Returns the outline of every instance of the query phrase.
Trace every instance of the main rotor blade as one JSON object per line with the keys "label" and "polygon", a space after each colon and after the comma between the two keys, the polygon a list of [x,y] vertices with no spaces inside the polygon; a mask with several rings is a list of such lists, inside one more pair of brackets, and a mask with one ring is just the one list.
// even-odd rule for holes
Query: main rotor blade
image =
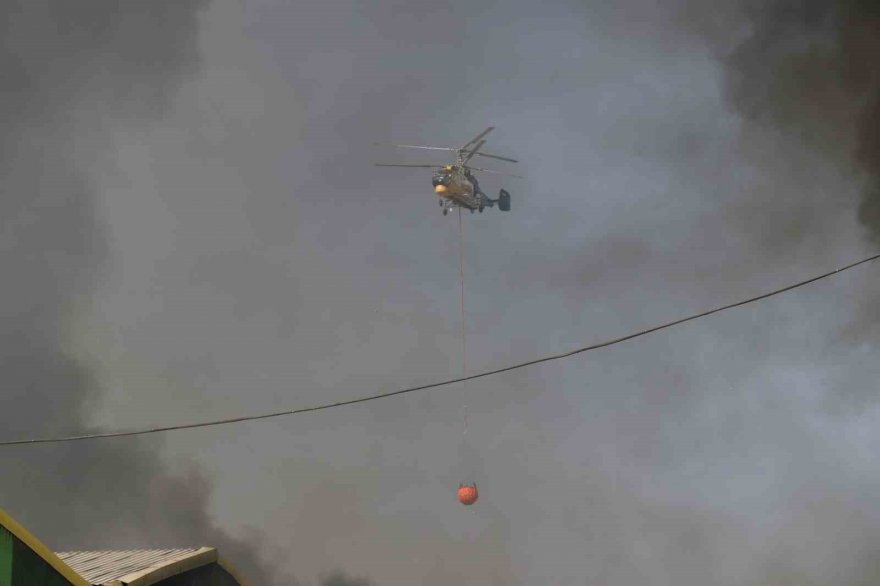
{"label": "main rotor blade", "polygon": [[392,146],[400,148],[408,148],[430,150],[440,150],[454,152],[458,150],[450,147],[437,147],[416,145],[396,144],[391,144],[387,145],[384,143],[373,143],[374,145],[381,146]]}
{"label": "main rotor blade", "polygon": [[485,143],[487,141],[483,140],[478,142],[470,152],[461,162],[466,163],[470,160]]}
{"label": "main rotor blade", "polygon": [[523,178],[522,176],[504,172],[501,172],[493,170],[481,168],[476,167],[466,166],[466,168],[477,171],[489,173],[494,174],[509,176],[517,178]]}
{"label": "main rotor blade", "polygon": [[500,160],[514,163],[518,163],[519,161],[509,158],[499,156],[485,153],[479,152],[475,155],[479,156],[491,158]]}
{"label": "main rotor blade", "polygon": [[477,142],[484,137],[495,128],[490,126],[485,130],[468,142],[458,149],[459,151],[463,151],[467,149],[471,145]]}
{"label": "main rotor blade", "polygon": [[374,166],[383,167],[399,167],[422,168],[442,168],[444,165],[430,164],[382,164],[378,163]]}

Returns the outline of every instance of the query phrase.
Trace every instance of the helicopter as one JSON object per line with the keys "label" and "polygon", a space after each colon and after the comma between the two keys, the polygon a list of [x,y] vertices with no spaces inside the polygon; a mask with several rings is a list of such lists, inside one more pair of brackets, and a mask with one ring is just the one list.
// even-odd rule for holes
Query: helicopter
{"label": "helicopter", "polygon": [[489,127],[459,148],[410,145],[391,145],[400,148],[406,148],[455,152],[456,163],[444,165],[420,164],[391,164],[377,163],[376,166],[389,167],[431,168],[435,170],[431,181],[435,192],[440,199],[439,204],[444,216],[456,207],[464,208],[482,213],[486,207],[493,207],[497,204],[500,211],[511,211],[511,195],[502,188],[497,199],[492,199],[481,189],[473,171],[520,177],[512,174],[470,166],[469,161],[476,156],[517,163],[514,159],[489,154],[480,151],[486,142],[485,138],[495,127]]}

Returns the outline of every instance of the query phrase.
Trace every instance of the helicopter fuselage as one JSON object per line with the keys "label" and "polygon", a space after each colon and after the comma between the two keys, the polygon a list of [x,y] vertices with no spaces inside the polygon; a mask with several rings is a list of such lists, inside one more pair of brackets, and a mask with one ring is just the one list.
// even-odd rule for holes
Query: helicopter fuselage
{"label": "helicopter fuselage", "polygon": [[443,169],[435,173],[432,182],[436,195],[442,199],[448,200],[459,206],[473,210],[479,209],[487,205],[482,193],[475,188],[474,182],[458,169]]}

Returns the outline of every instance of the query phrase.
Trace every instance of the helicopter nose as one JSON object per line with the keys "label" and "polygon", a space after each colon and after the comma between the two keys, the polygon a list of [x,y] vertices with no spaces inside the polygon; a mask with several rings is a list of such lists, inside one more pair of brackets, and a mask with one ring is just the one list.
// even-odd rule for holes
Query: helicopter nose
{"label": "helicopter nose", "polygon": [[447,191],[447,187],[445,185],[439,184],[435,186],[435,193],[441,194],[446,192]]}

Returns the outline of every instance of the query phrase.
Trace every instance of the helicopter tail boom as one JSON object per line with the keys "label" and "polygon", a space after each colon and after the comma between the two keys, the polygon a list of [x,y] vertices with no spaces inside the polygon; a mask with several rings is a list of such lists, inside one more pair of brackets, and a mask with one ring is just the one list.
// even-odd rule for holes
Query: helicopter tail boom
{"label": "helicopter tail boom", "polygon": [[500,189],[498,199],[492,199],[483,194],[483,205],[486,207],[494,207],[497,205],[500,211],[510,211],[511,207],[511,196],[505,189]]}

